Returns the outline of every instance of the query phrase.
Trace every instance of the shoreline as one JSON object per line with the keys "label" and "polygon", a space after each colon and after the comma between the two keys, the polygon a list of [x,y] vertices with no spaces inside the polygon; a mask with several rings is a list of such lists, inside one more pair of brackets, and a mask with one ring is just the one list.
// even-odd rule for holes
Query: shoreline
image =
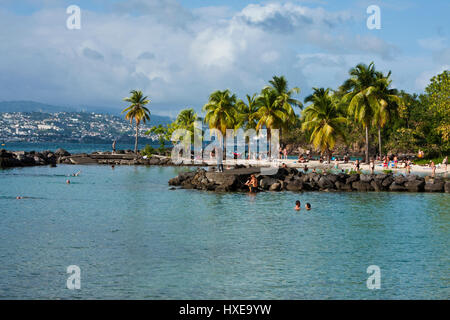
{"label": "shoreline", "polygon": [[[40,152],[30,151],[8,151],[4,149],[0,149],[0,168],[6,168],[49,165],[54,167],[58,164],[85,165],[92,164],[115,165],[145,165],[176,166],[209,167],[217,167],[217,160],[213,159],[206,160],[182,159],[182,162],[176,164],[172,162],[171,158],[167,156],[153,155],[149,158],[134,154],[131,150],[120,150],[115,153],[108,151],[98,151],[90,153],[81,153],[71,154],[65,150],[60,148],[53,152],[49,150]],[[223,164],[226,169],[247,167],[248,168],[261,168],[273,166],[278,166],[280,169],[284,163],[287,168],[302,170],[306,167],[310,170],[334,171],[335,173],[344,172],[352,172],[354,161],[351,160],[346,163],[339,161],[336,169],[334,164],[322,163],[318,160],[311,160],[307,162],[301,163],[294,159],[277,159],[272,161],[262,160],[230,159],[232,160],[223,160]],[[407,174],[406,168],[383,168],[381,161],[375,161],[375,174],[384,174],[387,170],[395,174]],[[427,166],[413,164],[410,171],[410,175],[431,176],[431,167]],[[437,164],[436,173],[436,177],[450,178],[450,165],[446,170],[441,164]],[[361,173],[370,172],[369,164],[361,163],[360,168]]]}

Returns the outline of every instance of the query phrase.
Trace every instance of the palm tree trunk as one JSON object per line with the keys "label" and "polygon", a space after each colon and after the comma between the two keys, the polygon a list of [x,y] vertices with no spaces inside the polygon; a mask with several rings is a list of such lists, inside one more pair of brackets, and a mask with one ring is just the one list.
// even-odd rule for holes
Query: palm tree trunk
{"label": "palm tree trunk", "polygon": [[137,154],[138,150],[138,137],[139,127],[139,123],[137,123],[136,126],[135,144],[134,153]]}
{"label": "palm tree trunk", "polygon": [[269,128],[267,128],[267,134],[269,146],[268,154],[268,158],[270,157],[272,153],[271,154],[272,149],[271,140],[271,129]]}
{"label": "palm tree trunk", "polygon": [[381,129],[382,128],[378,127],[378,132],[379,152],[380,160],[382,156],[382,151],[381,136]]}
{"label": "palm tree trunk", "polygon": [[366,144],[365,148],[366,149],[365,151],[366,155],[365,159],[366,157],[366,163],[369,163],[369,138],[368,127],[367,125],[365,129],[366,131]]}

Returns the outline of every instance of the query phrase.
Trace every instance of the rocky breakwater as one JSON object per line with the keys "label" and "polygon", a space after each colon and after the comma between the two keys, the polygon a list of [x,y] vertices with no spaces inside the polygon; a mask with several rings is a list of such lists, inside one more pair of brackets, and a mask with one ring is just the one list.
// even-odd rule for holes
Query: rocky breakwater
{"label": "rocky breakwater", "polygon": [[5,168],[20,167],[31,166],[48,165],[55,166],[58,162],[60,158],[66,156],[70,155],[68,152],[62,149],[59,149],[54,152],[50,151],[37,152],[33,151],[28,152],[24,151],[8,151],[3,148],[0,152],[0,168]]}
{"label": "rocky breakwater", "polygon": [[408,175],[408,176],[388,174],[351,174],[341,173],[337,174],[331,173],[304,173],[292,168],[280,168],[276,175],[262,175],[259,168],[245,168],[241,169],[226,170],[222,173],[200,169],[193,171],[182,173],[169,181],[169,186],[178,186],[185,189],[193,189],[223,192],[248,191],[248,187],[244,185],[252,173],[258,178],[259,191],[291,191],[295,192],[310,191],[326,191],[330,192],[337,191],[361,191],[365,192],[370,191],[420,192],[445,192],[450,193],[450,182],[440,178],[421,177],[416,175]]}

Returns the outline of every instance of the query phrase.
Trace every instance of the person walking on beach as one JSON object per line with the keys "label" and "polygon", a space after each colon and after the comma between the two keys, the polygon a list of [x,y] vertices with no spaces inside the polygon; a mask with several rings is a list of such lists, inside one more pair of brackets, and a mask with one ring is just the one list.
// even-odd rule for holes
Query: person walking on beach
{"label": "person walking on beach", "polygon": [[444,165],[445,171],[447,171],[448,160],[448,156],[446,156],[443,160],[442,164]]}
{"label": "person walking on beach", "polygon": [[374,174],[375,165],[374,163],[374,159],[371,159],[370,163],[369,167],[370,165],[371,174]]}
{"label": "person walking on beach", "polygon": [[432,175],[430,176],[434,178],[435,177],[436,167],[436,166],[434,162],[435,161],[431,161],[430,166],[432,170]]}
{"label": "person walking on beach", "polygon": [[283,150],[284,159],[286,159],[284,160],[288,159],[288,154],[286,146]]}
{"label": "person walking on beach", "polygon": [[112,152],[115,153],[116,151],[116,141],[114,138],[112,145]]}
{"label": "person walking on beach", "polygon": [[356,159],[356,160],[354,164],[354,170],[357,172],[361,171],[360,170],[360,166],[359,159]]}

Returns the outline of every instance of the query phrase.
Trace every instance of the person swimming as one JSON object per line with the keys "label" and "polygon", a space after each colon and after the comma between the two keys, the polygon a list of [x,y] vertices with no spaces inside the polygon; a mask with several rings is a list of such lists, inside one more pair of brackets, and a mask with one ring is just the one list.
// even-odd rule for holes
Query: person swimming
{"label": "person swimming", "polygon": [[301,209],[301,203],[298,199],[295,203],[295,208],[293,208],[297,211],[300,211]]}
{"label": "person swimming", "polygon": [[70,180],[68,178],[66,181],[66,184],[70,184]]}
{"label": "person swimming", "polygon": [[307,210],[311,210],[311,204],[310,203],[306,203],[305,205],[305,209]]}
{"label": "person swimming", "polygon": [[23,199],[23,197],[21,196],[17,196],[16,199]]}
{"label": "person swimming", "polygon": [[258,186],[258,181],[254,174],[252,174],[250,178],[245,184],[245,185],[249,187],[249,191],[252,193],[254,188],[256,190]]}

